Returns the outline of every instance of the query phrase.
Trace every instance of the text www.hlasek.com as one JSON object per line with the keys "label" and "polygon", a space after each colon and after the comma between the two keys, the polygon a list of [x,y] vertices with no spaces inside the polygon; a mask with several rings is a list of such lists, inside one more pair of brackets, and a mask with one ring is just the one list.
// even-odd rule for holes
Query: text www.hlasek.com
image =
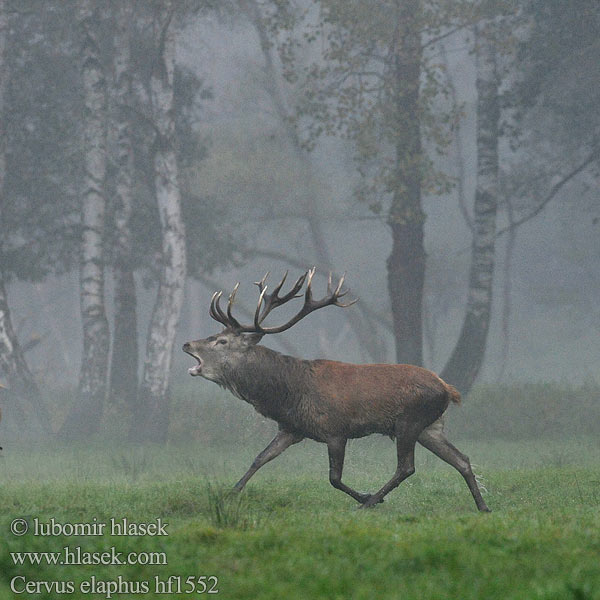
{"label": "text www.hlasek.com", "polygon": [[35,565],[45,564],[52,565],[167,565],[167,556],[165,552],[130,552],[126,554],[118,551],[113,546],[108,550],[100,552],[83,551],[80,547],[73,547],[65,546],[61,552],[10,552],[13,564],[20,565],[28,564]]}

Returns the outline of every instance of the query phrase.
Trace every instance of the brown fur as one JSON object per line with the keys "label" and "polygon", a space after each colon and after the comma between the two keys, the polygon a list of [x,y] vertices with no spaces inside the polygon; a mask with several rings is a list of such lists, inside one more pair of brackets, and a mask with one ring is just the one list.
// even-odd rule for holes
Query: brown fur
{"label": "brown fur", "polygon": [[338,432],[342,431],[346,438],[361,437],[372,433],[395,434],[397,420],[407,420],[420,423],[424,429],[441,416],[448,406],[450,397],[445,383],[431,371],[411,365],[372,364],[358,365],[318,359],[312,363],[315,388],[319,396],[325,417]]}

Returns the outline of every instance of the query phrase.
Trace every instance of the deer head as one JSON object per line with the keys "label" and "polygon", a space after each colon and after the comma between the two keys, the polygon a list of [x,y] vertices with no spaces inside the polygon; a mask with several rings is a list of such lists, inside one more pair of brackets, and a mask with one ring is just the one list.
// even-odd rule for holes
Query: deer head
{"label": "deer head", "polygon": [[[239,286],[239,281],[231,291],[225,311],[220,305],[222,290],[212,295],[209,313],[211,317],[223,325],[224,329],[219,333],[204,339],[189,342],[183,345],[183,351],[194,357],[198,364],[188,370],[190,375],[203,377],[212,381],[220,382],[226,369],[239,364],[243,358],[265,335],[279,333],[285,331],[315,310],[331,305],[346,307],[352,305],[357,300],[344,304],[340,300],[348,291],[342,291],[345,276],[341,277],[336,287],[333,289],[331,272],[328,281],[327,295],[318,301],[314,299],[312,293],[312,282],[315,271],[314,267],[299,277],[287,293],[279,295],[287,277],[287,272],[271,293],[267,292],[268,271],[260,281],[254,283],[259,287],[259,296],[252,325],[243,325],[233,316],[232,309]],[[304,303],[298,312],[283,325],[267,327],[263,324],[267,316],[276,308],[303,295],[298,293],[306,281]]]}

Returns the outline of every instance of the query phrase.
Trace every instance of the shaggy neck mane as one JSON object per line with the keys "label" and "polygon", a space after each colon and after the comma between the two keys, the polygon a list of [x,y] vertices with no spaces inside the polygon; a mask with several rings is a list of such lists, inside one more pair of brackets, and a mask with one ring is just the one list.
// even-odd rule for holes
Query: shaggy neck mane
{"label": "shaggy neck mane", "polygon": [[244,354],[244,358],[236,365],[229,365],[224,369],[222,378],[219,383],[240,398],[250,403],[262,414],[271,418],[281,417],[282,411],[288,412],[293,409],[306,392],[311,369],[311,362],[285,355],[265,347],[257,345],[250,349]]}

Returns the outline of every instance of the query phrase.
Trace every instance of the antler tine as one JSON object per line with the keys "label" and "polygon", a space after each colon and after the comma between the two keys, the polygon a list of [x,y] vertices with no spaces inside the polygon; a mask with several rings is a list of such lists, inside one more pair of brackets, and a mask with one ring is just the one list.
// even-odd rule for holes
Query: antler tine
{"label": "antler tine", "polygon": [[213,294],[210,305],[209,313],[212,318],[227,327],[229,326],[229,323],[227,317],[220,308],[219,301],[223,293],[222,290]]}
{"label": "antler tine", "polygon": [[358,302],[358,298],[355,299],[347,303],[343,303],[336,301],[334,304],[337,306],[344,308],[348,307]]}
{"label": "antler tine", "polygon": [[274,290],[271,296],[275,297],[277,301],[277,305],[280,305],[290,300],[291,299],[300,296],[296,296],[297,293],[303,285],[308,273],[309,272],[304,272],[296,281],[289,292],[281,297],[277,296],[281,286],[281,284]]}
{"label": "antler tine", "polygon": [[254,328],[256,332],[262,332],[263,330],[260,324],[264,316],[261,318],[260,311],[261,313],[261,308],[267,288],[267,286],[264,286],[261,291],[259,297],[256,310],[255,309],[254,322]]}
{"label": "antler tine", "polygon": [[[345,271],[340,279],[335,291],[332,295],[336,297],[340,296],[340,292],[342,288],[345,278],[346,274]],[[343,295],[347,292],[345,292],[341,295]]]}
{"label": "antler tine", "polygon": [[305,304],[309,304],[312,300],[312,291],[311,286],[313,277],[316,271],[316,267],[313,266],[307,273],[307,282],[305,294]]}
{"label": "antler tine", "polygon": [[241,282],[237,282],[229,296],[227,308],[227,318],[231,326],[239,330],[241,327],[240,323],[233,317],[231,310],[238,290]]}
{"label": "antler tine", "polygon": [[219,290],[219,292],[215,298],[215,307],[217,312],[221,319],[221,321],[227,328],[230,324],[230,323],[226,314],[222,309],[220,305],[220,300],[222,296],[223,292]]}
{"label": "antler tine", "polygon": [[285,275],[278,285],[275,288],[272,293],[264,295],[264,305],[259,320],[261,324],[264,320],[273,309],[285,303],[294,298],[298,297],[296,294],[302,286],[307,275],[307,273],[305,273],[298,278],[289,292],[280,297],[278,294],[286,279],[288,274],[287,270]]}
{"label": "antler tine", "polygon": [[350,306],[354,304],[358,301],[358,298],[347,303],[343,303],[339,302],[339,298],[344,296],[348,293],[348,289],[342,292],[341,290],[345,279],[346,273],[344,272],[336,288],[335,292],[333,292],[332,296],[334,300],[333,304],[340,307],[346,307]]}
{"label": "antler tine", "polygon": [[308,275],[308,271],[299,277],[290,291],[284,298],[301,297],[296,295],[303,285]]}
{"label": "antler tine", "polygon": [[261,280],[253,283],[259,287],[259,290],[261,293],[266,286],[265,283],[271,271],[267,271]]}
{"label": "antler tine", "polygon": [[211,298],[211,300],[209,310],[209,315],[214,319],[218,321],[217,315],[214,308],[214,304],[215,298],[219,292],[214,292]]}
{"label": "antler tine", "polygon": [[[340,298],[349,293],[342,288],[345,280],[345,273],[339,280],[334,290],[333,287],[333,275],[330,271],[328,278],[327,294],[319,300],[313,299],[312,286],[313,279],[317,268],[313,266],[296,280],[290,291],[283,295],[279,295],[288,275],[287,270],[281,280],[275,287],[272,293],[268,294],[266,282],[269,272],[259,281],[255,283],[260,291],[252,325],[242,325],[232,316],[232,309],[240,284],[236,283],[229,297],[226,312],[220,307],[220,300],[223,294],[222,290],[216,293],[211,297],[210,312],[211,317],[224,325],[239,332],[264,334],[277,333],[287,330],[310,313],[320,308],[330,305],[347,307],[357,302],[357,299],[347,303],[340,302]],[[304,304],[296,314],[284,324],[276,327],[263,327],[262,323],[272,310],[294,298],[300,297],[299,291],[305,283]]]}
{"label": "antler tine", "polygon": [[273,296],[277,296],[283,285],[287,277],[289,271],[287,269],[282,279],[279,284],[275,287],[271,295]]}

